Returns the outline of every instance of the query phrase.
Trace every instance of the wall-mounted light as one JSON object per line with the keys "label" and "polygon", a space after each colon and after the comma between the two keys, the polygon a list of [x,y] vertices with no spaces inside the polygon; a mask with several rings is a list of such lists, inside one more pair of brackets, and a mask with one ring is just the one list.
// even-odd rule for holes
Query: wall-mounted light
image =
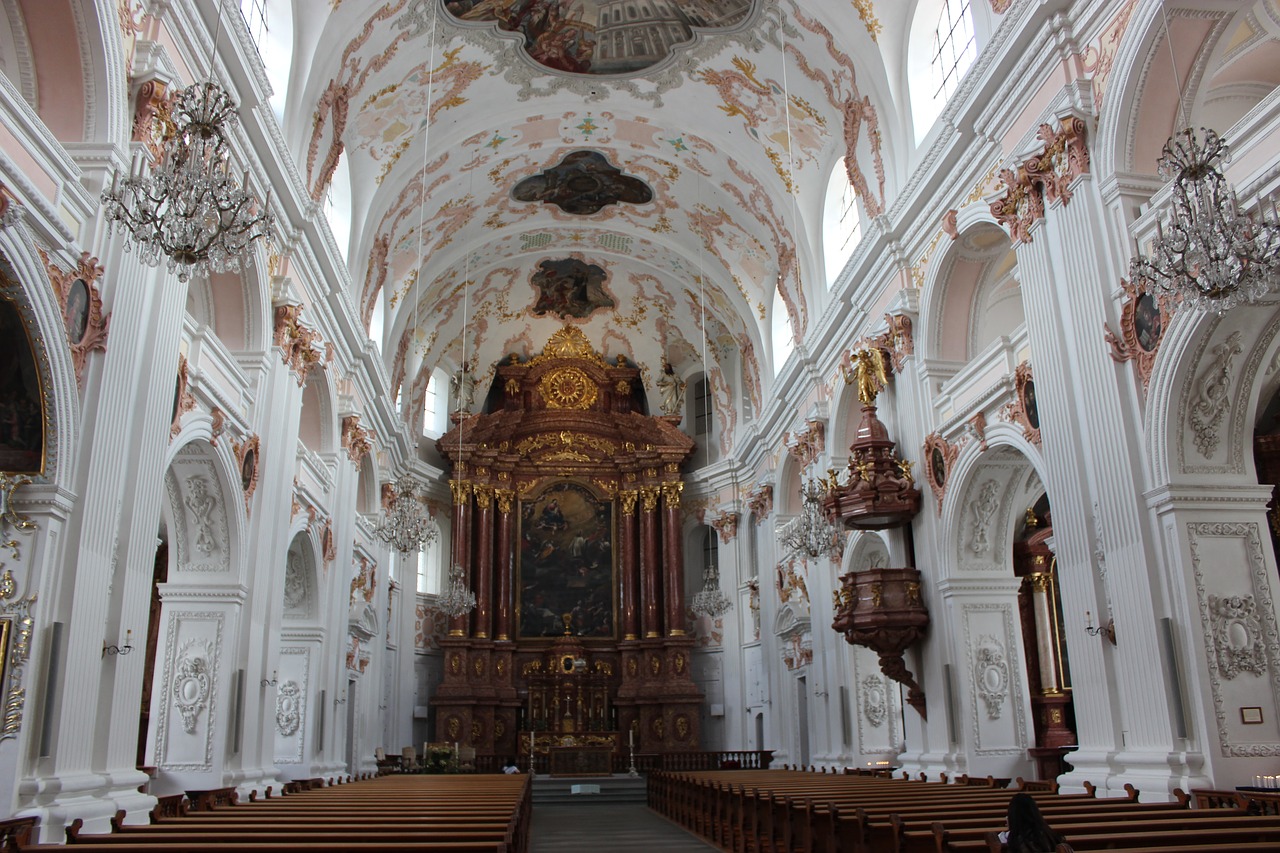
{"label": "wall-mounted light", "polygon": [[278,683],[278,671],[273,670],[272,677],[270,680],[266,679],[261,680],[261,685],[263,688],[271,686],[276,686]]}
{"label": "wall-mounted light", "polygon": [[1092,636],[1096,636],[1103,635],[1114,647],[1116,644],[1116,636],[1114,619],[1109,619],[1105,625],[1094,626],[1091,611],[1086,611],[1086,625],[1085,629],[1088,634]]}
{"label": "wall-mounted light", "polygon": [[103,659],[109,655],[128,655],[133,649],[131,642],[131,630],[127,630],[124,645],[115,645],[109,644],[104,641],[103,646],[102,655]]}

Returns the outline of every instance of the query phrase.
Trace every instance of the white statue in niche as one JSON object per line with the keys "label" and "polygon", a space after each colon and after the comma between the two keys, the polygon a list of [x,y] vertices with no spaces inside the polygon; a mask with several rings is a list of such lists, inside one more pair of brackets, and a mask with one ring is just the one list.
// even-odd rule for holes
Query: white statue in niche
{"label": "white statue in niche", "polygon": [[450,379],[450,392],[455,402],[455,411],[470,412],[473,405],[476,383],[468,362],[464,362],[461,366],[459,372]]}
{"label": "white statue in niche", "polygon": [[675,415],[680,414],[683,404],[683,394],[686,383],[676,376],[672,365],[664,358],[661,372],[656,383],[660,394],[660,409],[664,415]]}

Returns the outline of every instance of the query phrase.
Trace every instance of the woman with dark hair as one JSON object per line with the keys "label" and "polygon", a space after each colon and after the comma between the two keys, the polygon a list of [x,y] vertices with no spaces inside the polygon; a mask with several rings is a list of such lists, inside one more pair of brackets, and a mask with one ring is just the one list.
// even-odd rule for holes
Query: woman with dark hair
{"label": "woman with dark hair", "polygon": [[1029,794],[1017,793],[1010,799],[1007,820],[1008,830],[1000,834],[1001,839],[1006,845],[1007,853],[1053,853],[1057,845],[1064,842],[1063,837],[1052,829],[1044,819],[1034,799]]}

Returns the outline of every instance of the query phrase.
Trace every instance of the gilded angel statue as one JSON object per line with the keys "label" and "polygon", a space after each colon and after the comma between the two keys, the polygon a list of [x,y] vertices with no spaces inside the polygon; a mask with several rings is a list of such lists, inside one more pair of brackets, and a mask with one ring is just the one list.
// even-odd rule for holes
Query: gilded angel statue
{"label": "gilded angel statue", "polygon": [[874,404],[879,393],[886,385],[888,380],[886,360],[883,349],[873,346],[866,346],[850,353],[848,366],[843,367],[846,384],[857,383],[859,400],[865,404]]}

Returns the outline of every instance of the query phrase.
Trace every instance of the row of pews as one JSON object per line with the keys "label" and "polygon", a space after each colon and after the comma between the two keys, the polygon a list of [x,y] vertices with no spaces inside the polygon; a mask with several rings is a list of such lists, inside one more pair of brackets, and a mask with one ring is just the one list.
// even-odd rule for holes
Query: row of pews
{"label": "row of pews", "polygon": [[1195,791],[1195,809],[1188,794],[1176,790],[1174,802],[1140,803],[1137,790],[1126,784],[1127,796],[1097,798],[1091,785],[1083,794],[1059,794],[1055,783],[997,780],[962,777],[955,782],[899,779],[870,775],[843,775],[788,770],[651,773],[648,779],[649,807],[692,832],[733,853],[898,853],[1001,852],[998,834],[1005,826],[1009,799],[1020,790],[1033,796],[1049,824],[1068,841],[1055,852],[1121,850],[1131,853],[1187,853],[1191,851],[1279,851],[1280,840],[1280,794],[1241,795],[1236,792]]}
{"label": "row of pews", "polygon": [[112,834],[87,835],[69,827],[67,847],[22,843],[21,837],[3,849],[16,851],[70,850],[76,853],[121,853],[128,851],[183,851],[187,853],[228,853],[253,850],[268,853],[319,853],[343,851],[485,851],[489,853],[528,853],[531,812],[531,782],[527,776],[486,775],[446,776],[394,775],[336,786],[291,786],[292,794],[237,804],[232,797],[206,799],[207,810],[194,810],[169,798],[158,805],[148,825],[125,825],[117,818]]}

